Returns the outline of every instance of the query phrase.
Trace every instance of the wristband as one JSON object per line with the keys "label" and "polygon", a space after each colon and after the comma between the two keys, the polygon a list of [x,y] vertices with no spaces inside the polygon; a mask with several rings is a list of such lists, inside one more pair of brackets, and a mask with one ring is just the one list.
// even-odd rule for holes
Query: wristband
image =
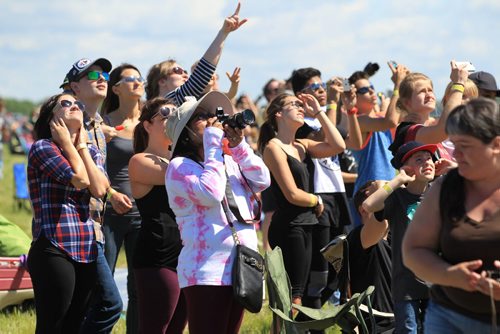
{"label": "wristband", "polygon": [[348,115],[356,115],[358,111],[358,108],[356,107],[354,107],[349,110],[347,110]]}
{"label": "wristband", "polygon": [[393,191],[393,188],[387,183],[385,183],[382,187],[386,192],[389,196]]}
{"label": "wristband", "polygon": [[107,200],[108,200],[112,197],[115,192],[116,194],[116,191],[111,187],[110,187],[107,192]]}
{"label": "wristband", "polygon": [[320,113],[324,112],[321,108],[318,112],[313,115],[315,119]]}
{"label": "wristband", "polygon": [[337,104],[335,103],[331,103],[327,105],[326,108],[327,111],[331,110],[336,111],[337,109]]}
{"label": "wristband", "polygon": [[83,143],[79,143],[79,144],[75,146],[75,147],[78,152],[83,149],[87,149],[87,147],[88,149],[87,144]]}
{"label": "wristband", "polygon": [[394,89],[393,92],[392,96],[395,97],[399,97],[399,89]]}
{"label": "wristband", "polygon": [[465,88],[463,84],[458,83],[454,83],[451,87],[451,90],[454,91],[458,91],[462,93],[464,93]]}
{"label": "wristband", "polygon": [[314,207],[318,205],[318,196],[314,195],[315,194],[310,194],[311,196],[311,200],[309,206],[310,207]]}

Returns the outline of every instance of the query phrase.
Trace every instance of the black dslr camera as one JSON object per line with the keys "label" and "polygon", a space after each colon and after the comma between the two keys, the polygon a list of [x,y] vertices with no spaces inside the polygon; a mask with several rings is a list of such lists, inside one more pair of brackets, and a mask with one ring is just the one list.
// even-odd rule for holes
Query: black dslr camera
{"label": "black dslr camera", "polygon": [[232,128],[244,129],[247,125],[251,125],[255,123],[255,115],[250,109],[246,109],[239,113],[229,116],[228,114],[224,114],[224,111],[222,107],[216,107],[216,114],[218,121],[222,123],[223,125],[226,124]]}

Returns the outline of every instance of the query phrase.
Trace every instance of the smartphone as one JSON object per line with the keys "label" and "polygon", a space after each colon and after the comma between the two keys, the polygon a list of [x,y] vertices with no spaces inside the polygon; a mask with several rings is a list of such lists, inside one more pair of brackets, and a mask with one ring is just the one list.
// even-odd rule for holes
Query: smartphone
{"label": "smartphone", "polygon": [[349,92],[351,90],[351,86],[348,79],[344,79],[342,80],[343,88],[344,92]]}
{"label": "smartphone", "polygon": [[398,65],[396,61],[392,60],[388,61],[390,62],[392,66],[396,69]]}
{"label": "smartphone", "polygon": [[465,66],[465,69],[469,72],[474,72],[475,70],[475,68],[473,64],[469,61],[458,61],[456,62],[455,62],[458,68]]}

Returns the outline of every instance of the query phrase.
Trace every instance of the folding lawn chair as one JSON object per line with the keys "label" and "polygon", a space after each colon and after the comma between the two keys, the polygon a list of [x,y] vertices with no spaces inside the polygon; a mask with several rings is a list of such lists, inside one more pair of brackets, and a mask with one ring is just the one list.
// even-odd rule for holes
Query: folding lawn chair
{"label": "folding lawn chair", "polygon": [[[320,309],[315,309],[293,304],[291,294],[291,287],[289,279],[284,267],[282,253],[280,247],[275,247],[275,249],[266,253],[266,263],[267,273],[266,280],[269,298],[269,306],[273,313],[273,334],[294,333],[292,334],[305,333],[308,329],[319,330],[323,330],[330,327],[335,326],[340,330],[350,333],[354,332],[354,328],[364,323],[363,319],[358,317],[361,311],[357,308],[365,299],[369,299],[369,295],[373,292],[374,288],[370,287],[363,294],[356,294],[346,303],[338,306],[328,305]],[[301,312],[312,320],[300,321],[293,319],[292,314],[292,308]],[[365,331],[366,325],[360,327]],[[368,333],[367,329],[364,333]]]}

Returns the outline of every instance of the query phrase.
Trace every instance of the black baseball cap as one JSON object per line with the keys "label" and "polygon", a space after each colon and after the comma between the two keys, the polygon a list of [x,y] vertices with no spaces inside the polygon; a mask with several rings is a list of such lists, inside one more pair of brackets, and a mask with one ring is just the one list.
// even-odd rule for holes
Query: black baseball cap
{"label": "black baseball cap", "polygon": [[410,157],[410,156],[419,151],[426,151],[430,152],[433,156],[433,160],[436,160],[434,154],[438,148],[436,144],[424,144],[420,142],[414,141],[410,141],[400,146],[397,152],[391,162],[394,168],[400,169],[403,165]]}
{"label": "black baseball cap", "polygon": [[74,82],[79,80],[82,76],[91,66],[96,65],[101,67],[104,72],[110,72],[112,68],[112,65],[110,61],[104,58],[99,58],[93,61],[87,58],[82,58],[73,64],[66,76],[69,82]]}
{"label": "black baseball cap", "polygon": [[500,97],[500,91],[497,86],[496,81],[493,75],[487,72],[481,71],[477,71],[479,72],[474,72],[470,74],[468,78],[474,82],[479,89],[491,91],[495,91],[497,97]]}

